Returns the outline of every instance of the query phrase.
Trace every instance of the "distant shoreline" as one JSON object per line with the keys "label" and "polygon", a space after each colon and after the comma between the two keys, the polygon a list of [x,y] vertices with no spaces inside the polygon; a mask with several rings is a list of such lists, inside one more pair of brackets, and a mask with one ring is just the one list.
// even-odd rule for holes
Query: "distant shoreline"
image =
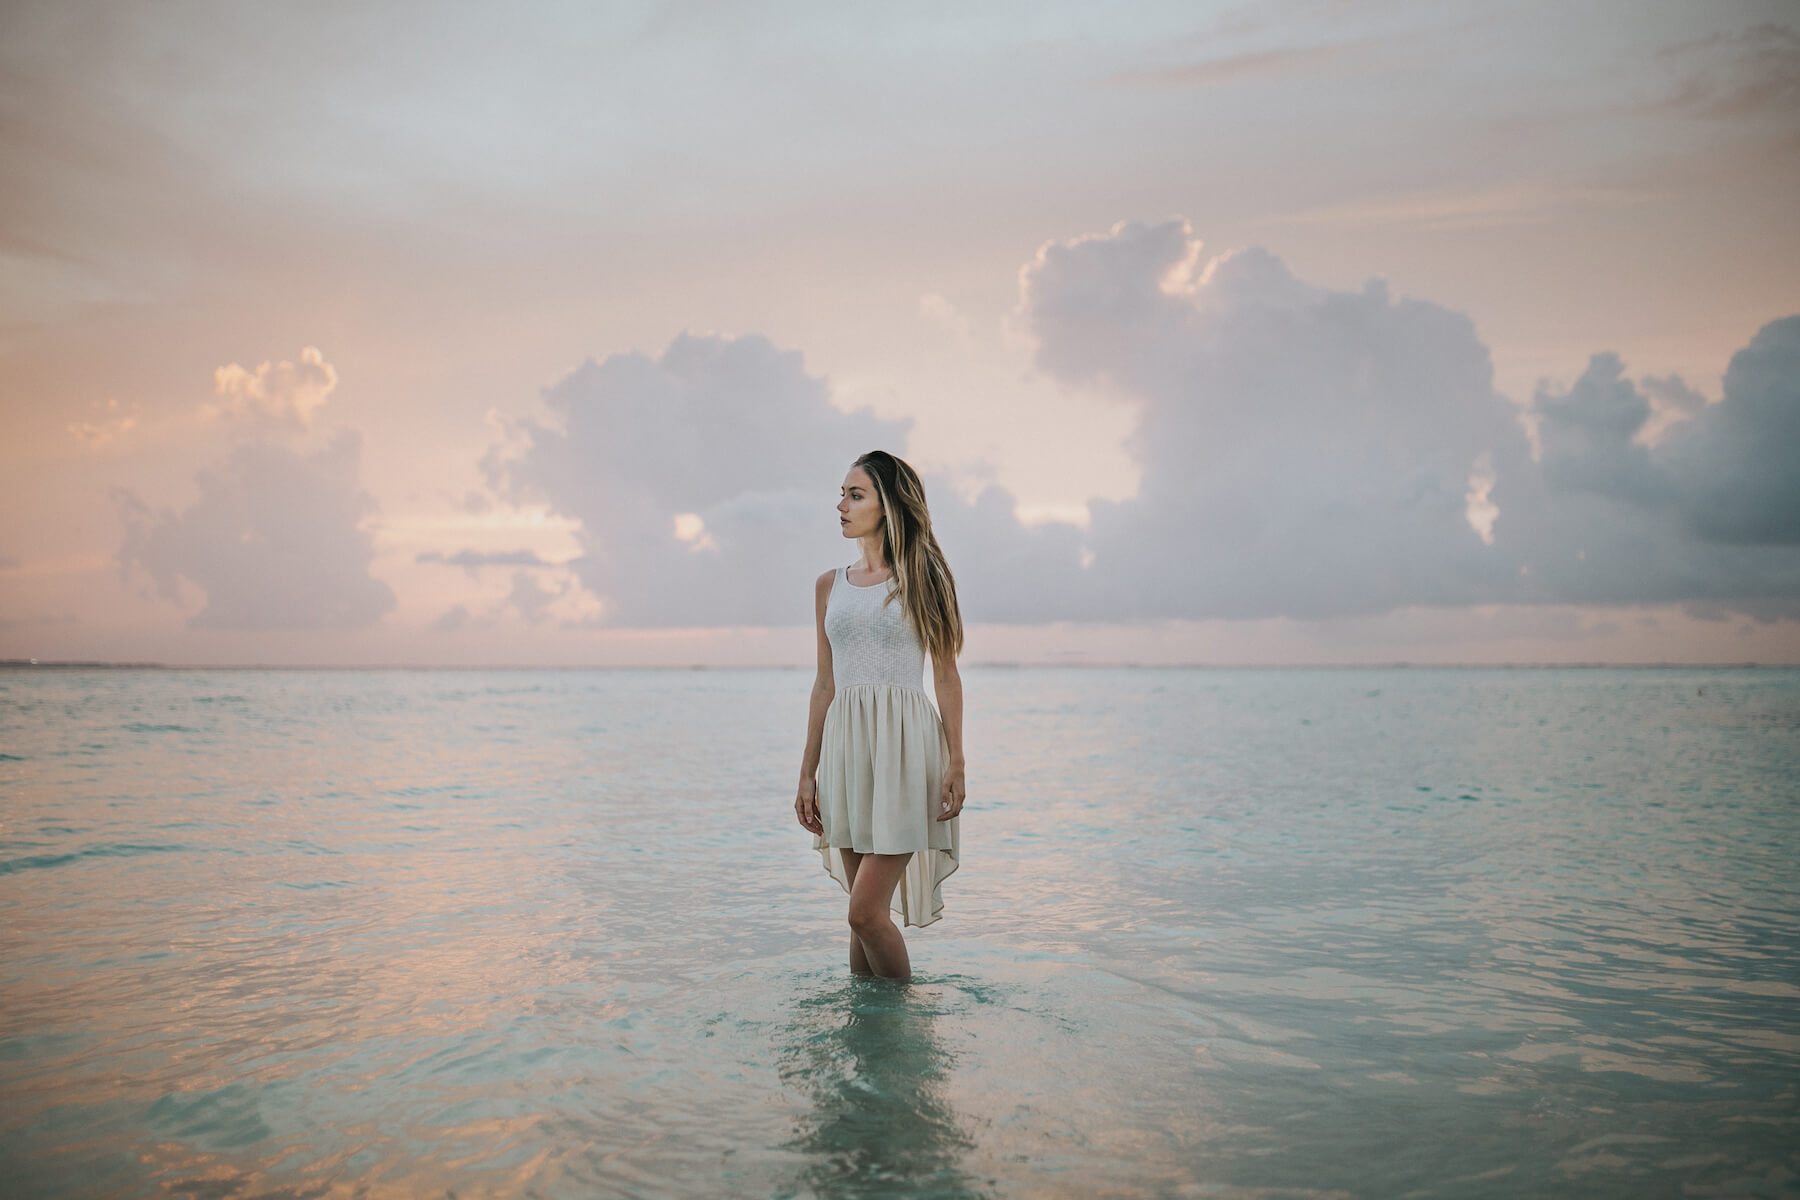
{"label": "distant shoreline", "polygon": [[[1639,662],[1416,662],[1392,660],[1357,663],[1148,663],[1119,661],[1016,662],[1012,661],[976,661],[961,664],[962,669],[995,670],[1114,669],[1147,670],[1359,670],[1382,669],[1437,670],[1545,670],[1578,669],[1715,670],[1800,670],[1800,663],[1723,662],[1719,663]],[[0,671],[50,670],[59,671],[369,671],[445,672],[460,671],[726,671],[811,670],[810,665],[788,664],[736,665],[685,664],[677,665],[618,665],[596,664],[567,665],[491,664],[420,665],[399,663],[371,664],[183,664],[62,660],[0,659]]]}

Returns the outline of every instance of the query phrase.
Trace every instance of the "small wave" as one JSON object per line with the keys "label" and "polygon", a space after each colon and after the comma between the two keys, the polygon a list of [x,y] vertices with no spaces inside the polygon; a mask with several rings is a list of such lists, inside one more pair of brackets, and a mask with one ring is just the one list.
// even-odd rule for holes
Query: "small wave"
{"label": "small wave", "polygon": [[192,848],[184,844],[136,843],[116,843],[89,847],[71,853],[27,856],[22,858],[0,861],[0,876],[33,869],[57,867],[88,858],[127,857],[153,853],[185,851]]}
{"label": "small wave", "polygon": [[186,726],[173,724],[130,723],[123,727],[127,732],[142,733],[163,733],[167,732],[184,733],[193,733],[198,731]]}

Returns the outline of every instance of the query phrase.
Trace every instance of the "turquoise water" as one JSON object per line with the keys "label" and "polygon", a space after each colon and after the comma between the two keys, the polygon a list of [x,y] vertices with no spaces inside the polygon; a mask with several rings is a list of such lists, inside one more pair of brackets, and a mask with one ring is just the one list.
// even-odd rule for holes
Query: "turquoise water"
{"label": "turquoise water", "polygon": [[1601,1196],[1800,1195],[1800,672],[1761,670],[971,670],[966,671],[969,804],[942,922],[907,934],[917,977],[910,985],[848,976],[844,900],[791,815],[810,675],[793,671],[4,671],[0,684],[0,1176],[28,1196]]}

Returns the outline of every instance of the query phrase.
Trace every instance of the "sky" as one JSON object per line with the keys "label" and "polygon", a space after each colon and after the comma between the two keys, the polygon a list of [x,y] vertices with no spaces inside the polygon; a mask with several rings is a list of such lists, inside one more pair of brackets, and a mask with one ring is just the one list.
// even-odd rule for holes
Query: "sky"
{"label": "sky", "polygon": [[16,1],[0,21],[0,658],[294,665],[813,665],[813,579],[857,558],[833,511],[851,459],[883,447],[919,468],[969,628],[964,662],[1282,664],[1575,662],[1800,663],[1800,22],[1790,3],[1381,3],[1376,0],[875,6],[810,3],[131,5]]}

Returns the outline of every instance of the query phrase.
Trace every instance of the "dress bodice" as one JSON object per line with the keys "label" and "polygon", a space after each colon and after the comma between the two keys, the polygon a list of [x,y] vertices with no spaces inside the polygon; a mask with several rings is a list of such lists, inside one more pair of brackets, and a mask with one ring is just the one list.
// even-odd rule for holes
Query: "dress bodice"
{"label": "dress bodice", "polygon": [[846,568],[838,568],[827,602],[824,624],[832,655],[833,678],[837,689],[866,685],[891,685],[923,691],[925,652],[911,621],[906,618],[899,598],[886,599],[893,586],[892,578],[863,588],[849,583]]}

